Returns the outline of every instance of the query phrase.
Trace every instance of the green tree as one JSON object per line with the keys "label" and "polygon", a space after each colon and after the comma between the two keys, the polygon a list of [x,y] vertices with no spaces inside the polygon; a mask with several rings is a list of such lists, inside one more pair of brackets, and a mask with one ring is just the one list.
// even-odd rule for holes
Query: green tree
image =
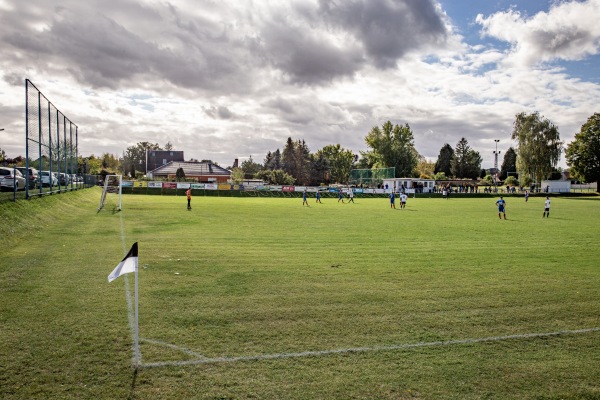
{"label": "green tree", "polygon": [[135,171],[139,171],[146,174],[146,152],[153,150],[161,150],[160,146],[156,143],[144,142],[140,142],[135,145],[128,147],[123,154],[123,170],[130,174],[130,176],[135,177]]}
{"label": "green tree", "polygon": [[501,167],[500,179],[504,180],[507,178],[509,173],[516,173],[517,169],[516,168],[517,153],[513,147],[510,147],[505,153]]}
{"label": "green tree", "polygon": [[436,179],[434,180],[439,181],[446,180],[447,178],[446,174],[443,172],[438,172],[434,174],[433,179]]}
{"label": "green tree", "polygon": [[311,177],[313,174],[313,158],[304,140],[300,140],[294,141],[290,138],[288,138],[282,154],[282,160],[283,170],[288,174],[295,178],[296,182],[301,185],[306,185],[310,183]]}
{"label": "green tree", "polygon": [[253,161],[252,157],[250,155],[249,159],[246,160],[241,163],[241,168],[244,173],[246,178],[250,178],[252,177],[258,172],[263,169],[263,166]]}
{"label": "green tree", "polygon": [[516,177],[512,176],[508,176],[504,181],[504,185],[513,186],[518,186],[519,184],[519,183]]}
{"label": "green tree", "polygon": [[176,171],[176,179],[178,182],[184,180],[186,176],[184,171],[182,167],[179,167]]}
{"label": "green tree", "polygon": [[239,167],[235,167],[231,169],[231,180],[232,180],[234,184],[241,184],[245,178],[245,174],[243,170]]}
{"label": "green tree", "polygon": [[6,158],[6,154],[5,154],[4,150],[0,149],[0,163],[3,163],[4,162]]}
{"label": "green tree", "polygon": [[365,142],[371,149],[369,156],[376,160],[373,167],[382,168],[395,167],[395,177],[411,177],[420,157],[414,146],[414,136],[408,124],[403,126],[395,125],[388,121],[382,125],[381,129],[376,126],[372,128],[365,138]]}
{"label": "green tree", "polygon": [[267,155],[265,157],[263,164],[263,168],[266,169],[273,169],[271,166],[273,162],[273,153],[270,152],[272,151],[268,151]]}
{"label": "green tree", "polygon": [[597,182],[597,191],[600,191],[600,113],[596,113],[588,118],[587,122],[582,126],[580,132],[575,135],[575,139],[567,146],[566,153],[566,161],[570,168],[570,172],[574,177],[586,182]]}
{"label": "green tree", "polygon": [[311,186],[317,186],[321,184],[330,184],[330,178],[329,173],[330,169],[330,165],[329,161],[322,152],[318,152],[313,158],[313,174],[311,178]]}
{"label": "green tree", "polygon": [[538,184],[542,180],[548,177],[559,161],[563,144],[560,140],[558,128],[548,120],[541,117],[538,112],[530,114],[522,113],[516,115],[511,138],[518,141],[516,166],[522,179],[523,175],[535,178]]}
{"label": "green tree", "polygon": [[355,168],[360,169],[369,169],[373,168],[377,161],[372,152],[368,151],[367,152],[359,151],[360,155],[360,157],[356,165],[355,164]]}
{"label": "green tree", "polygon": [[103,153],[101,157],[102,168],[113,173],[117,173],[121,168],[121,163],[120,161],[115,155],[107,153]]}
{"label": "green tree", "polygon": [[265,169],[275,170],[276,169],[282,169],[283,165],[282,164],[282,157],[281,153],[279,149],[277,149],[274,153],[268,152],[263,164]]}
{"label": "green tree", "polygon": [[84,164],[87,163],[87,174],[96,175],[100,174],[100,173],[102,169],[102,160],[103,159],[95,157],[93,154],[88,157],[84,159]]}
{"label": "green tree", "polygon": [[454,153],[454,157],[452,158],[451,165],[452,174],[457,178],[465,178],[476,179],[479,175],[481,167],[481,163],[482,159],[479,153],[471,148],[468,144],[468,141],[463,137],[457,144]]}
{"label": "green tree", "polygon": [[429,162],[424,158],[421,158],[416,167],[414,173],[415,177],[418,177],[422,179],[431,179],[434,175],[435,163]]}
{"label": "green tree", "polygon": [[295,144],[291,137],[288,137],[287,141],[282,153],[282,169],[288,174],[292,176],[296,177],[298,173],[297,168],[296,155]]}
{"label": "green tree", "polygon": [[348,182],[350,173],[355,157],[351,150],[348,150],[341,147],[339,143],[335,145],[330,145],[324,146],[321,150],[317,151],[317,157],[321,157],[327,160],[329,177],[329,182],[344,184]]}
{"label": "green tree", "polygon": [[313,176],[314,160],[313,156],[311,154],[309,149],[304,140],[298,140],[296,143],[296,159],[298,175],[295,176],[297,182],[301,185],[309,185],[311,182],[311,177]]}
{"label": "green tree", "polygon": [[434,173],[444,172],[446,176],[452,176],[451,167],[451,163],[454,156],[454,149],[446,142],[440,150],[434,169]]}
{"label": "green tree", "polygon": [[264,180],[267,184],[282,185],[291,185],[295,183],[295,178],[287,173],[283,169],[275,170],[266,170],[266,169],[258,172],[255,176],[255,178]]}

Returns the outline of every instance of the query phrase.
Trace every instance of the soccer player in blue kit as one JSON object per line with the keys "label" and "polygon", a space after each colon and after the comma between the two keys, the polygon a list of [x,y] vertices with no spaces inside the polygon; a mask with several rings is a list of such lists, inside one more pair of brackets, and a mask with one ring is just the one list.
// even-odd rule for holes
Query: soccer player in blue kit
{"label": "soccer player in blue kit", "polygon": [[504,199],[503,201],[503,197],[500,197],[500,199],[496,201],[496,205],[498,206],[498,215],[500,219],[502,219],[501,214],[503,214],[505,220],[507,219],[506,216],[505,207],[506,203]]}
{"label": "soccer player in blue kit", "polygon": [[303,201],[302,205],[306,204],[306,206],[309,206],[307,199],[307,193],[305,189],[303,192]]}

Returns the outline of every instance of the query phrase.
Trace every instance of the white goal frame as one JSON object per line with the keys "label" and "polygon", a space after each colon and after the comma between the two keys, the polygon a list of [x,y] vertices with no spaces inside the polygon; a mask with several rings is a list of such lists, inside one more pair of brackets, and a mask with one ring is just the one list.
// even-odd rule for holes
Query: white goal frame
{"label": "white goal frame", "polygon": [[[98,211],[102,210],[105,204],[106,200],[107,194],[117,194],[118,196],[116,211],[122,211],[122,175],[106,175],[104,182],[103,189],[100,201],[100,204],[98,208]],[[118,179],[118,186],[108,184],[111,182],[111,178]]]}

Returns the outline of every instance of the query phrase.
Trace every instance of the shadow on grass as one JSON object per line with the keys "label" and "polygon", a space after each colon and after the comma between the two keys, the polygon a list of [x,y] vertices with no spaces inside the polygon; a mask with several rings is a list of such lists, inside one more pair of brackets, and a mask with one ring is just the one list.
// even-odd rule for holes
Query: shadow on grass
{"label": "shadow on grass", "polygon": [[135,368],[133,373],[132,384],[131,382],[130,392],[128,398],[128,400],[132,400],[136,398],[135,395],[135,391],[137,378],[138,372],[138,368]]}

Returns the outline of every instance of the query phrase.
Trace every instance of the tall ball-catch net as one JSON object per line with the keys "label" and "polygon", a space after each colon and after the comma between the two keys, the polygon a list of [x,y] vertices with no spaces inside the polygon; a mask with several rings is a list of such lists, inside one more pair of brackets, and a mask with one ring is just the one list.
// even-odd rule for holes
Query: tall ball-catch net
{"label": "tall ball-catch net", "polygon": [[103,209],[114,211],[112,212],[121,211],[122,205],[122,175],[107,175],[104,180],[103,190],[101,195],[100,204],[98,208],[98,212]]}
{"label": "tall ball-catch net", "polygon": [[349,184],[360,187],[376,187],[382,184],[384,179],[391,179],[395,178],[395,167],[390,167],[388,168],[357,169],[350,170]]}

